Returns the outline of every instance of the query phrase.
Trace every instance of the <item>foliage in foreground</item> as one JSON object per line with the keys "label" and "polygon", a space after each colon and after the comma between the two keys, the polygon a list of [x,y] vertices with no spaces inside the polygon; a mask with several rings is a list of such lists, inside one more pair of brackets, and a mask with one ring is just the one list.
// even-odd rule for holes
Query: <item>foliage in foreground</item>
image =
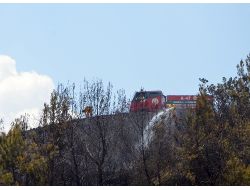
{"label": "foliage in foreground", "polygon": [[[201,79],[200,89],[196,109],[188,111],[183,117],[167,122],[160,122],[155,126],[153,140],[146,143],[145,138],[147,134],[145,128],[151,117],[150,113],[125,114],[128,110],[126,97],[123,91],[119,91],[116,95],[112,94],[112,84],[105,89],[101,81],[95,81],[91,83],[85,82],[83,91],[76,97],[74,90],[74,85],[67,87],[59,86],[58,90],[52,93],[50,104],[45,104],[40,121],[40,127],[34,130],[27,130],[27,121],[22,117],[14,122],[8,134],[2,133],[0,137],[0,185],[7,185],[250,185],[250,67],[250,56],[245,61],[241,61],[237,68],[238,73],[237,77],[227,79],[223,78],[222,84],[209,85],[207,79]],[[89,105],[94,108],[93,117],[83,120],[83,108]],[[213,102],[207,99],[208,94],[213,97]]]}

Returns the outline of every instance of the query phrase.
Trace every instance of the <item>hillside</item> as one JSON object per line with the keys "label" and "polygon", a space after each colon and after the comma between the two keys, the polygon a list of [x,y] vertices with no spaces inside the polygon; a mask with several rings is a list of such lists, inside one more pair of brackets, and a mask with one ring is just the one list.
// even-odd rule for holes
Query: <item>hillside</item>
{"label": "hillside", "polygon": [[[105,89],[100,80],[93,83],[87,83],[85,90],[76,98],[75,93],[70,90],[75,88],[61,86],[51,94],[50,103],[44,105],[43,113],[40,119],[40,127],[28,131],[27,119],[23,117],[16,120],[8,134],[2,133],[0,137],[0,185],[7,185],[249,185],[250,179],[250,87],[250,56],[245,62],[241,61],[237,68],[238,73],[237,77],[227,79],[223,77],[223,82],[217,85],[211,84],[205,79],[201,79],[200,89],[194,109],[176,110],[172,108],[150,112],[140,111],[132,113],[128,113],[128,103],[124,93],[120,90],[117,96],[112,96],[111,86]],[[94,108],[92,116],[84,118],[83,108],[90,105]],[[207,100],[208,95],[213,97],[213,101]]]}

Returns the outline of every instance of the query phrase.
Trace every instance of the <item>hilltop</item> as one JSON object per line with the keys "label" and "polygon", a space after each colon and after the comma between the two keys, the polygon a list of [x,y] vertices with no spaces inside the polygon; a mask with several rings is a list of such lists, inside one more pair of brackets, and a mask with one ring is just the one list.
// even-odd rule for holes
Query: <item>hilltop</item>
{"label": "hilltop", "polygon": [[[7,185],[249,185],[250,173],[250,87],[250,56],[245,61],[237,65],[238,76],[229,79],[223,78],[222,84],[208,84],[207,79],[200,79],[201,83],[195,107],[184,111],[170,109],[153,112],[138,111],[133,113],[129,113],[127,100],[124,92],[120,91],[114,97],[110,85],[105,89],[101,81],[90,83],[86,82],[86,88],[76,97],[72,86],[67,87],[61,86],[51,94],[50,102],[44,105],[43,113],[40,119],[40,127],[28,131],[27,119],[23,117],[16,120],[8,134],[3,133],[0,137],[0,185]],[[90,105],[94,108],[91,117],[84,118],[84,108]],[[213,101],[208,101],[207,96],[213,97]]]}

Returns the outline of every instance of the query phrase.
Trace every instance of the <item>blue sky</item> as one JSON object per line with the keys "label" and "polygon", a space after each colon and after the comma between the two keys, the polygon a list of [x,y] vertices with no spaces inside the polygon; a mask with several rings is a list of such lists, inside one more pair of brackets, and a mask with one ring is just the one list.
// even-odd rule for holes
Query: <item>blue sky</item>
{"label": "blue sky", "polygon": [[55,84],[59,83],[74,82],[78,85],[83,81],[84,77],[89,80],[99,78],[106,82],[110,81],[115,87],[124,89],[130,99],[133,93],[143,87],[148,90],[161,90],[166,94],[196,94],[199,82],[198,78],[202,77],[206,78],[212,83],[220,82],[223,76],[227,77],[236,75],[236,65],[250,53],[250,4],[245,4],[32,4],[0,4],[0,54],[11,56],[16,61],[17,71],[33,71],[50,76]]}

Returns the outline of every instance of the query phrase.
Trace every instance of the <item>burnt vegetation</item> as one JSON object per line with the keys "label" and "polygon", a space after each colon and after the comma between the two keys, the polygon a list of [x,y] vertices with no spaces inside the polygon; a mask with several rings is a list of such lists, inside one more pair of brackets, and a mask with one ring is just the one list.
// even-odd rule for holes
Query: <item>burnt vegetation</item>
{"label": "burnt vegetation", "polygon": [[[237,76],[229,79],[224,78],[221,84],[208,84],[207,79],[200,79],[201,83],[195,110],[186,110],[184,115],[179,114],[175,117],[171,117],[155,124],[152,137],[145,128],[155,113],[143,112],[129,113],[129,103],[123,89],[115,93],[111,84],[104,86],[101,80],[89,82],[85,80],[82,89],[77,91],[74,84],[66,86],[60,85],[51,94],[50,102],[44,105],[38,128],[29,129],[27,115],[17,119],[12,123],[12,128],[7,134],[2,132],[0,136],[0,185],[146,185],[250,185],[250,67],[250,56],[246,60],[237,65]],[[86,114],[86,107],[91,107],[91,114]],[[213,97],[213,101],[206,100],[208,95]]]}

